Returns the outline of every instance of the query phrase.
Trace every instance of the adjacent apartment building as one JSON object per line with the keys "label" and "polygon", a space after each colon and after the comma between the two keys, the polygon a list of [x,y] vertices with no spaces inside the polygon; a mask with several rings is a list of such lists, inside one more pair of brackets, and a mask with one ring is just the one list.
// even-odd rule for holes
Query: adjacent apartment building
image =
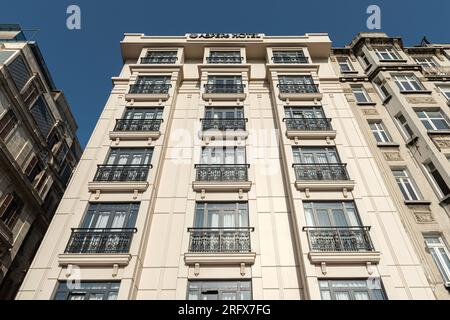
{"label": "adjacent apartment building", "polygon": [[51,221],[58,204],[64,193],[68,180],[82,153],[76,135],[77,126],[63,93],[56,89],[37,44],[27,40],[18,25],[0,25],[0,299],[14,299],[17,292]]}
{"label": "adjacent apartment building", "polygon": [[[191,34],[169,37],[126,34],[121,44],[123,67],[119,75],[112,79],[112,91],[91,138],[18,294],[17,299],[97,300],[110,299],[327,299],[427,299],[446,298],[438,268],[449,264],[444,239],[448,224],[444,197],[432,183],[435,173],[413,165],[429,145],[428,157],[443,178],[448,173],[443,154],[431,141],[420,119],[412,119],[411,109],[405,114],[419,137],[415,141],[394,136],[396,140],[379,147],[374,140],[363,109],[379,110],[378,120],[395,120],[374,94],[367,106],[355,105],[359,95],[348,83],[366,87],[373,94],[371,74],[387,75],[375,54],[367,57],[372,69],[359,66],[354,47],[366,49],[368,43],[362,35],[348,48],[333,50],[328,34],[308,34],[301,36],[268,36],[261,34]],[[416,178],[427,183],[418,199],[403,200],[399,186],[408,184],[398,172],[406,168],[414,171],[425,170]],[[395,91],[389,101],[397,108],[407,109],[406,99],[414,96]],[[410,60],[402,72],[420,74],[422,66]],[[391,158],[400,153],[405,160],[391,170],[387,151]],[[352,74],[343,72],[342,58],[352,62]],[[433,223],[423,225],[418,221],[433,216]]]}

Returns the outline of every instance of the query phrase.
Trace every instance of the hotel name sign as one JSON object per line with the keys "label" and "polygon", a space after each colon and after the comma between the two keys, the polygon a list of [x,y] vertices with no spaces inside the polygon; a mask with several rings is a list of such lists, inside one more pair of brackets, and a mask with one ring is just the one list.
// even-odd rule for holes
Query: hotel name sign
{"label": "hotel name sign", "polygon": [[187,38],[190,39],[205,39],[209,40],[214,39],[241,39],[239,40],[246,39],[262,39],[264,36],[264,34],[256,33],[189,33],[191,34],[186,34]]}

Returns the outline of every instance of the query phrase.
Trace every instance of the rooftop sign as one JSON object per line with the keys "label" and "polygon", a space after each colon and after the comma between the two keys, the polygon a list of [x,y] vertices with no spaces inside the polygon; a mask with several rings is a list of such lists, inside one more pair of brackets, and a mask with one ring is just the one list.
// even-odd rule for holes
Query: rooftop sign
{"label": "rooftop sign", "polygon": [[193,33],[189,34],[185,34],[188,39],[208,39],[206,40],[215,39],[260,39],[265,36],[263,35],[265,34],[255,33]]}

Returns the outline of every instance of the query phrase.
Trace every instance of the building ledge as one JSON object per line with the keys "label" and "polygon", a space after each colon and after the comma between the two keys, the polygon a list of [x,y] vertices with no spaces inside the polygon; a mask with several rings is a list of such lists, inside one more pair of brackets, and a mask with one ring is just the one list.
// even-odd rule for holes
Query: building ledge
{"label": "building ledge", "polygon": [[379,263],[380,259],[380,252],[376,251],[350,252],[320,252],[317,251],[309,253],[309,257],[310,261],[314,264],[328,263],[333,264],[344,264],[367,263],[367,262],[374,263]]}
{"label": "building ledge", "polygon": [[184,258],[186,265],[193,265],[197,264],[204,265],[220,265],[239,264],[243,263],[247,265],[252,265],[255,263],[256,253],[251,252],[241,253],[212,253],[185,253]]}
{"label": "building ledge", "polygon": [[208,192],[208,191],[212,192],[216,192],[237,191],[247,192],[251,189],[252,181],[234,182],[222,182],[218,181],[216,182],[212,182],[194,181],[192,185],[194,191],[203,192],[203,191]]}
{"label": "building ledge", "polygon": [[146,140],[150,139],[152,140],[156,140],[161,136],[161,132],[159,131],[111,131],[109,134],[111,140]]}
{"label": "building ledge", "polygon": [[430,90],[401,90],[400,93],[403,94],[430,94],[433,92]]}
{"label": "building ledge", "polygon": [[246,130],[228,130],[224,131],[220,130],[213,130],[209,129],[211,130],[200,131],[199,134],[200,139],[209,141],[212,140],[218,140],[239,139],[246,139],[250,133]]}
{"label": "building ledge", "polygon": [[126,94],[125,97],[126,100],[129,101],[133,100],[138,101],[152,101],[167,100],[169,99],[169,95],[168,93],[164,94],[146,94],[138,93],[134,93],[132,94]]}
{"label": "building ledge", "polygon": [[149,183],[145,181],[141,182],[99,182],[93,181],[95,182],[89,182],[88,187],[89,192],[99,192],[97,191],[104,192],[143,192],[147,190]]}
{"label": "building ledge", "polygon": [[242,101],[246,99],[246,93],[203,93],[202,97],[204,98],[202,99],[207,101],[210,100],[238,100]]}
{"label": "building ledge", "polygon": [[450,130],[446,129],[448,130],[442,129],[444,130],[427,130],[427,134],[432,135],[450,135]]}
{"label": "building ledge", "polygon": [[356,105],[361,106],[376,106],[377,103],[375,102],[356,102]]}
{"label": "building ledge", "polygon": [[280,93],[279,96],[280,100],[297,100],[301,101],[318,100],[322,100],[323,94],[321,93]]}
{"label": "building ledge", "polygon": [[131,73],[142,71],[145,71],[149,69],[158,69],[156,70],[151,70],[154,71],[163,71],[161,72],[168,71],[172,71],[172,69],[182,69],[182,64],[178,63],[168,64],[170,63],[164,64],[156,64],[158,63],[152,64],[148,64],[143,63],[139,64],[131,64],[129,65]]}
{"label": "building ledge", "polygon": [[394,147],[398,148],[400,145],[398,143],[392,142],[377,142],[377,146],[380,147]]}
{"label": "building ledge", "polygon": [[291,139],[299,138],[300,139],[334,139],[336,136],[336,131],[334,130],[323,130],[311,131],[287,130],[286,132],[286,136]]}
{"label": "building ledge", "polygon": [[305,190],[307,189],[311,191],[313,190],[328,191],[343,190],[350,191],[354,190],[355,182],[351,180],[332,180],[334,181],[329,180],[317,181],[318,180],[312,181],[303,181],[297,180],[295,183],[296,188],[299,190]]}
{"label": "building ledge", "polygon": [[431,203],[431,201],[423,200],[404,200],[405,205],[409,206],[410,205],[430,205]]}
{"label": "building ledge", "polygon": [[115,265],[124,266],[128,265],[131,259],[131,254],[69,254],[65,253],[58,256],[58,261],[60,266],[74,265],[81,266],[86,266]]}

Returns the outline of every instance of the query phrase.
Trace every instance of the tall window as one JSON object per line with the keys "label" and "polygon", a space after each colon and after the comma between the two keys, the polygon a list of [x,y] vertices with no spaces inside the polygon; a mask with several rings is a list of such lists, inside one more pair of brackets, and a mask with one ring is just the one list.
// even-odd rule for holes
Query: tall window
{"label": "tall window", "polygon": [[386,87],[384,82],[383,82],[378,78],[374,80],[375,87],[382,100],[383,100],[387,99],[390,95],[390,94]]}
{"label": "tall window", "polygon": [[416,111],[416,113],[423,124],[427,130],[445,130],[450,129],[450,123],[448,119],[446,117],[441,110],[437,110],[439,111]]}
{"label": "tall window", "polygon": [[30,109],[32,115],[39,129],[45,138],[49,135],[51,129],[54,125],[55,121],[53,117],[50,112],[46,102],[45,101],[42,96],[41,96]]}
{"label": "tall window", "polygon": [[450,194],[450,189],[442,176],[438,170],[432,162],[430,162],[424,165],[428,173],[433,180],[437,191],[439,193],[440,197],[444,197]]}
{"label": "tall window", "polygon": [[405,169],[393,169],[392,172],[401,191],[403,195],[405,200],[418,200],[422,197],[421,196],[416,185],[409,175],[409,172]]}
{"label": "tall window", "polygon": [[210,119],[240,119],[244,118],[244,111],[242,107],[206,107],[205,110],[205,118]]}
{"label": "tall window", "polygon": [[437,235],[427,235],[423,238],[425,238],[426,245],[436,264],[443,278],[446,287],[450,287],[450,256],[449,251],[444,241],[441,236]]}
{"label": "tall window", "polygon": [[379,278],[374,278],[370,279],[353,279],[319,280],[319,284],[322,300],[386,300],[386,298]]}
{"label": "tall window", "polygon": [[383,121],[379,121],[377,122],[373,122],[369,123],[369,125],[374,136],[377,142],[383,143],[384,142],[389,142],[392,140],[391,139],[382,122]]}
{"label": "tall window", "polygon": [[201,160],[201,164],[246,164],[245,147],[236,147],[230,146],[226,147],[218,146],[211,146],[209,147],[205,147],[202,149]]}
{"label": "tall window", "polygon": [[120,282],[91,282],[83,281],[73,287],[75,288],[69,288],[67,280],[59,282],[57,290],[54,297],[54,300],[116,300],[117,298],[120,285]]}
{"label": "tall window", "polygon": [[417,57],[416,56],[415,61],[424,68],[434,68],[439,66],[431,56],[426,56],[424,57]]}
{"label": "tall window", "polygon": [[111,166],[132,166],[149,165],[151,161],[153,150],[152,148],[112,148],[106,161],[106,165]]}
{"label": "tall window", "polygon": [[86,229],[117,229],[134,228],[139,208],[139,203],[91,203],[81,225],[81,228]]}
{"label": "tall window", "polygon": [[285,107],[285,117],[288,118],[325,118],[325,116],[322,107]]}
{"label": "tall window", "polygon": [[164,64],[168,64],[175,63],[177,59],[177,51],[148,51],[146,56],[143,60],[144,63],[153,63],[157,64],[159,63]]}
{"label": "tall window", "polygon": [[212,51],[211,50],[210,55],[206,60],[210,63],[241,63],[242,60],[240,51]]}
{"label": "tall window", "polygon": [[187,300],[252,300],[252,288],[251,281],[189,281],[188,286]]}
{"label": "tall window", "polygon": [[340,70],[340,71],[345,73],[346,72],[350,72],[354,70],[348,58],[346,57],[337,57],[337,60],[339,64]]}
{"label": "tall window", "polygon": [[273,57],[272,59],[274,63],[307,63],[308,61],[307,57],[304,54],[303,50],[299,50],[295,51],[273,51]]}
{"label": "tall window", "polygon": [[23,203],[21,199],[14,193],[8,193],[4,195],[0,201],[0,220],[7,226],[12,229],[17,221],[23,207]]}
{"label": "tall window", "polygon": [[396,60],[400,59],[400,57],[396,51],[391,47],[381,47],[375,49],[375,52],[380,60]]}
{"label": "tall window", "polygon": [[359,85],[357,86],[351,86],[352,90],[357,102],[359,103],[363,103],[370,102],[370,99],[366,91],[363,86]]}
{"label": "tall window", "polygon": [[208,79],[208,84],[223,85],[231,85],[242,84],[242,77],[240,76],[209,76]]}
{"label": "tall window", "polygon": [[447,100],[450,100],[450,86],[448,85],[441,85],[443,86],[439,86],[439,88],[440,90]]}
{"label": "tall window", "polygon": [[305,76],[279,76],[279,82],[280,84],[291,85],[289,84],[296,85],[310,85],[314,84],[313,80],[311,76]]}
{"label": "tall window", "polygon": [[355,206],[354,202],[330,202],[324,201],[322,202],[319,201],[315,202],[304,202],[304,207],[307,225],[309,226],[324,227],[331,227],[329,226],[338,227],[361,226],[361,222]]}
{"label": "tall window", "polygon": [[205,86],[207,93],[242,93],[244,89],[244,85],[242,83],[242,76],[220,76],[209,76],[207,82]]}
{"label": "tall window", "polygon": [[401,131],[403,135],[406,139],[411,139],[414,135],[413,131],[412,130],[407,122],[406,118],[404,116],[400,114],[396,118],[395,117],[396,121],[400,127]]}
{"label": "tall window", "polygon": [[365,67],[363,68],[368,68],[370,65],[370,63],[368,59],[364,53],[362,53],[359,60],[361,60],[359,61],[363,63],[361,64]]}
{"label": "tall window", "polygon": [[340,160],[337,151],[335,147],[293,147],[294,163],[313,164],[333,164],[340,163]]}
{"label": "tall window", "polygon": [[3,115],[0,120],[0,139],[5,140],[15,127],[17,123],[17,119],[14,113],[10,110],[3,114]]}
{"label": "tall window", "polygon": [[210,202],[212,203],[196,203],[196,212],[194,220],[194,228],[244,228],[249,226],[248,208],[248,204],[244,202],[232,203],[233,202],[217,203]]}
{"label": "tall window", "polygon": [[127,108],[125,111],[124,115],[124,119],[142,120],[161,119],[162,119],[163,113],[163,108]]}
{"label": "tall window", "polygon": [[394,78],[397,85],[401,91],[417,91],[424,90],[423,86],[422,85],[417,78],[413,75],[395,75]]}

